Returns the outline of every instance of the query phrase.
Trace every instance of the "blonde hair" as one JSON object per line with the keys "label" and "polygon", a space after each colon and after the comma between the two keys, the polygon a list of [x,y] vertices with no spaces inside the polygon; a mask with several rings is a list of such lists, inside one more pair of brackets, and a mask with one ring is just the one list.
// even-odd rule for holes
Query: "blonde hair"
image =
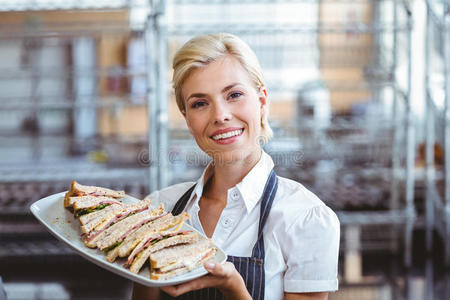
{"label": "blonde hair", "polygon": [[[261,67],[255,54],[246,43],[236,36],[228,33],[221,33],[217,34],[209,34],[196,37],[190,40],[181,47],[176,53],[173,60],[173,86],[178,107],[182,111],[186,110],[182,94],[182,86],[184,82],[195,69],[201,68],[216,60],[228,55],[234,57],[246,71],[257,89],[259,89],[265,86]],[[268,105],[266,111],[261,117],[261,135],[265,143],[273,136],[273,132],[268,123]]]}

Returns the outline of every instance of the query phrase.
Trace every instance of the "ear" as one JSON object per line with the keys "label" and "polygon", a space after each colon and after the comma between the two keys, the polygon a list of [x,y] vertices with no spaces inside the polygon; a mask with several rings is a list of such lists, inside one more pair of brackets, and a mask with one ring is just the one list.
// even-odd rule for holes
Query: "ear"
{"label": "ear", "polygon": [[260,103],[261,115],[263,115],[266,113],[267,109],[268,102],[267,104],[268,99],[267,94],[267,90],[265,86],[261,86],[263,87],[260,87],[259,92],[258,94]]}

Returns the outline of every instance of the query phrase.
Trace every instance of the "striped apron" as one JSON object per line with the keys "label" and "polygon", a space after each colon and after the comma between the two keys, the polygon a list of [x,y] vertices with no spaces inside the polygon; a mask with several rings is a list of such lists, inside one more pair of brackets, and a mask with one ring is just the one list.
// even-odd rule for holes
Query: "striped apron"
{"label": "striped apron", "polygon": [[[228,256],[227,260],[233,263],[243,278],[247,288],[253,300],[264,300],[264,294],[265,282],[264,261],[265,255],[264,248],[263,229],[271,208],[273,200],[277,191],[278,181],[276,174],[272,169],[265,186],[261,200],[259,225],[257,241],[253,248],[251,257],[246,257]],[[203,299],[207,300],[212,299],[225,299],[217,288],[207,288],[186,293],[176,298],[171,297],[163,292],[162,299]],[[194,184],[178,201],[172,211],[172,215],[178,215],[184,210],[191,195],[195,187]]]}

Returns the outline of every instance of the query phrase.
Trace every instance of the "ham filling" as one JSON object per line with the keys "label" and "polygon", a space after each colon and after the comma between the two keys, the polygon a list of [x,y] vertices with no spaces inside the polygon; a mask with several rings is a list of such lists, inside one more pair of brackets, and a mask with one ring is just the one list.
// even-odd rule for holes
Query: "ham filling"
{"label": "ham filling", "polygon": [[74,195],[77,196],[86,196],[88,195],[97,197],[98,196],[103,196],[107,194],[104,192],[98,191],[89,193],[83,192],[79,191],[81,192],[75,192]]}
{"label": "ham filling", "polygon": [[105,195],[105,193],[99,192],[98,191],[96,192],[89,193],[89,195],[96,196],[101,196]]}
{"label": "ham filling", "polygon": [[215,249],[210,249],[209,251],[205,253],[202,257],[198,257],[194,260],[188,263],[182,262],[178,263],[176,267],[172,268],[168,268],[168,270],[164,272],[159,268],[157,268],[153,269],[154,273],[158,274],[162,274],[172,272],[185,267],[190,268],[198,262],[203,261],[209,257],[212,253],[214,250]]}
{"label": "ham filling", "polygon": [[88,236],[87,237],[87,241],[89,242],[105,230],[111,225],[120,221],[132,214],[141,212],[148,208],[147,206],[142,208],[127,212],[122,213],[118,215],[112,219],[99,229],[95,231],[90,232]]}
{"label": "ham filling", "polygon": [[[157,240],[156,241],[155,243],[163,239],[163,235],[157,234],[159,235],[149,237],[143,244],[141,241],[142,246],[134,250],[129,257],[125,265],[126,266],[130,266],[133,262],[136,256],[150,245],[153,241]],[[168,232],[164,233],[164,238],[173,237],[171,236],[180,235],[185,235],[190,233],[193,231],[187,230],[183,230],[185,231]]]}
{"label": "ham filling", "polygon": [[[136,224],[130,229],[127,231],[114,242],[120,242],[124,240],[127,236],[133,232],[138,228],[145,224],[158,218],[162,216],[160,215],[156,216],[152,216],[145,219]],[[108,247],[112,245],[105,245],[105,246],[101,248],[103,249]]]}

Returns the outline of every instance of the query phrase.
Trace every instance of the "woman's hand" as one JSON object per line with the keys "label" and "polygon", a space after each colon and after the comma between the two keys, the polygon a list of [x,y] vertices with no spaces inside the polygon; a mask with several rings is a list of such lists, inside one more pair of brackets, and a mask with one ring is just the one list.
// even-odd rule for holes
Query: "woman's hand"
{"label": "woman's hand", "polygon": [[132,296],[131,300],[150,300],[148,299],[155,300],[159,300],[160,298],[160,289],[155,287],[150,287],[144,286],[135,282],[133,285]]}
{"label": "woman's hand", "polygon": [[252,299],[246,288],[243,278],[235,268],[234,264],[227,262],[223,264],[213,262],[209,262],[204,264],[204,268],[210,273],[206,275],[183,284],[171,286],[161,287],[161,290],[174,297],[178,296],[187,292],[205,288],[214,287],[219,289],[227,300],[233,299]]}

